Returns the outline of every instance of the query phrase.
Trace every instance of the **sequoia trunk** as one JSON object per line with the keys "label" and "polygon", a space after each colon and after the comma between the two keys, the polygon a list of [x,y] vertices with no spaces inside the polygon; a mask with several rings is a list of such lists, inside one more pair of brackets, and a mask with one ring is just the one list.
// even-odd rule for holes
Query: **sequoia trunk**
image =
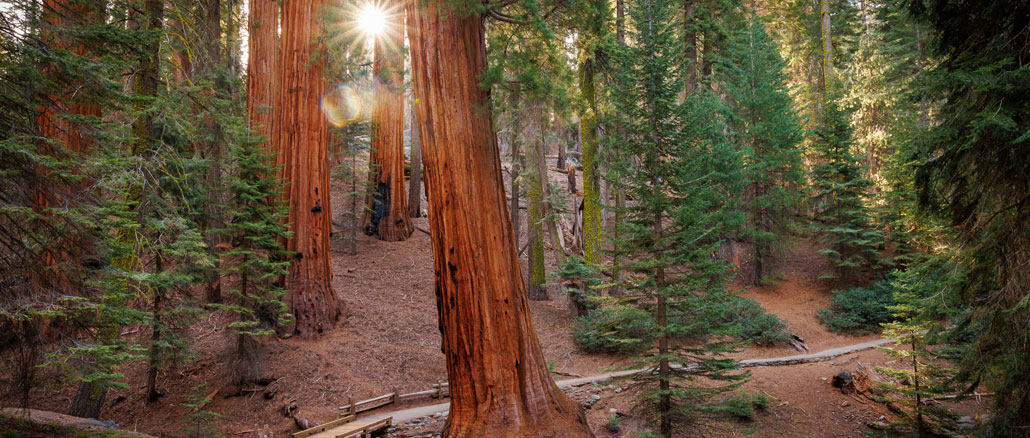
{"label": "sequoia trunk", "polygon": [[251,129],[264,137],[266,141],[271,141],[272,111],[276,96],[277,45],[278,33],[278,2],[274,0],[250,0],[249,23],[249,37],[248,44],[249,52],[247,74],[247,108]]}
{"label": "sequoia trunk", "polygon": [[320,108],[320,100],[326,89],[324,72],[326,55],[318,44],[321,34],[316,18],[326,4],[325,0],[306,2],[287,0],[282,3],[282,36],[278,80],[278,93],[275,117],[273,142],[278,151],[276,159],[280,169],[280,178],[286,184],[284,199],[289,208],[288,224],[292,234],[285,246],[292,260],[283,285],[290,293],[283,299],[289,306],[294,318],[290,328],[293,334],[305,339],[315,338],[335,325],[341,319],[342,305],[332,289],[329,250],[330,219],[327,214],[329,201],[328,123]]}
{"label": "sequoia trunk", "polygon": [[[478,78],[484,71],[486,60],[483,17],[445,8],[436,0],[413,16],[412,65],[422,143],[423,162],[426,173],[439,320],[452,400],[444,437],[592,437],[579,406],[558,389],[547,370],[529,313],[529,303],[521,274],[502,180],[498,150],[487,91],[480,88]],[[415,12],[415,0],[408,0],[409,13]]]}
{"label": "sequoia trunk", "polygon": [[413,233],[413,226],[409,217],[405,190],[403,136],[404,125],[403,68],[403,27],[397,23],[375,40],[375,58],[373,67],[375,80],[375,104],[372,116],[373,132],[369,164],[370,192],[366,202],[367,207],[363,222],[365,234],[387,241],[404,241]]}

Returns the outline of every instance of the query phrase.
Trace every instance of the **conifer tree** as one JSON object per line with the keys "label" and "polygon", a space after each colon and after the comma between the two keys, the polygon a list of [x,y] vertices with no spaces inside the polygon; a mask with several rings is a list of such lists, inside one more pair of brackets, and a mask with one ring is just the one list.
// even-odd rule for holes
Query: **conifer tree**
{"label": "conifer tree", "polygon": [[821,250],[833,263],[834,271],[825,277],[835,278],[839,286],[854,286],[862,282],[870,269],[878,266],[878,246],[882,241],[882,233],[873,228],[871,211],[868,207],[869,193],[871,184],[862,165],[861,160],[852,150],[852,131],[845,113],[834,100],[830,100],[824,109],[816,134],[817,141],[813,146],[817,164],[813,165],[813,227],[828,247]]}
{"label": "conifer tree", "polygon": [[957,2],[924,0],[908,3],[917,23],[928,25],[934,44],[927,49],[939,60],[920,77],[919,97],[936,103],[934,123],[912,140],[909,158],[916,163],[915,186],[921,211],[949,225],[946,243],[956,260],[951,267],[967,272],[959,287],[952,289],[954,297],[973,308],[957,325],[979,329],[967,353],[959,362],[959,379],[971,383],[980,382],[996,392],[996,410],[989,435],[1001,437],[1027,437],[1030,433],[1030,270],[1030,177],[1030,135],[1030,110],[1025,101],[1030,92],[1030,67],[1026,63],[1030,48],[1026,38],[1030,5],[1024,2]]}
{"label": "conifer tree", "polygon": [[289,263],[281,243],[288,235],[283,219],[288,213],[277,197],[282,183],[275,178],[277,172],[258,138],[244,136],[241,141],[229,146],[230,172],[226,179],[229,219],[227,230],[230,235],[230,249],[222,254],[230,263],[223,263],[223,276],[235,277],[239,282],[229,292],[237,301],[221,306],[238,315],[238,320],[227,326],[237,334],[234,348],[227,363],[230,380],[235,386],[250,383],[259,377],[259,359],[255,337],[275,334],[274,329],[288,321],[288,310],[281,299],[287,292],[274,282],[277,277],[285,274]]}
{"label": "conifer tree", "polygon": [[754,246],[751,283],[757,285],[770,281],[775,274],[774,260],[788,244],[791,236],[798,228],[799,212],[803,198],[801,191],[804,181],[800,143],[802,135],[785,82],[784,63],[760,20],[753,13],[747,26],[732,36],[722,68],[721,88],[725,90],[731,116],[730,123],[743,154],[746,185],[742,202],[747,218],[743,234]]}
{"label": "conifer tree", "polygon": [[[642,310],[657,342],[640,355],[639,364],[656,370],[657,389],[647,397],[656,403],[662,437],[672,437],[674,417],[697,412],[715,394],[728,387],[692,385],[688,382],[702,375],[711,379],[731,381],[745,377],[732,372],[733,362],[718,356],[732,350],[731,345],[716,338],[706,343],[686,345],[672,343],[672,338],[688,333],[703,337],[729,333],[730,327],[716,318],[716,310],[733,298],[724,287],[725,263],[711,256],[722,236],[740,224],[741,215],[726,207],[727,194],[739,189],[739,158],[723,134],[726,121],[716,115],[723,109],[707,91],[697,91],[678,104],[685,78],[678,67],[682,52],[673,17],[677,3],[661,0],[636,0],[629,5],[629,46],[612,46],[612,80],[609,97],[615,105],[611,122],[624,126],[624,134],[605,143],[623,160],[611,164],[610,182],[624,189],[633,202],[627,204],[617,225],[619,239],[612,241],[627,274],[621,286],[628,296],[613,299],[611,306],[629,306]],[[615,333],[626,342],[633,342],[633,333]],[[640,167],[632,165],[633,157],[640,159]]]}

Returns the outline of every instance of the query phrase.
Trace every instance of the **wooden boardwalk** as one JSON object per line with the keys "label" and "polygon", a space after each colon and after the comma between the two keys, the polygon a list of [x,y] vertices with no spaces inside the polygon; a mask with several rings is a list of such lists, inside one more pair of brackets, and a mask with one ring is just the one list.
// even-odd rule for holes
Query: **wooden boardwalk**
{"label": "wooden boardwalk", "polygon": [[386,433],[392,422],[392,417],[388,417],[377,419],[368,419],[360,421],[356,421],[354,415],[351,415],[293,434],[293,438],[355,438],[378,437],[385,437]]}

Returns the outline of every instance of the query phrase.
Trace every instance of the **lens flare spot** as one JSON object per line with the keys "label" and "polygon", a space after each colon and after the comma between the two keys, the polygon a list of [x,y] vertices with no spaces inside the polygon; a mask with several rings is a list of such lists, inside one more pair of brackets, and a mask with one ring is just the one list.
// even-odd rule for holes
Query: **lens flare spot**
{"label": "lens flare spot", "polygon": [[323,96],[321,100],[321,107],[326,116],[329,123],[337,127],[342,127],[355,121],[361,117],[362,100],[356,90],[351,86],[347,84],[340,84],[332,88],[330,92]]}

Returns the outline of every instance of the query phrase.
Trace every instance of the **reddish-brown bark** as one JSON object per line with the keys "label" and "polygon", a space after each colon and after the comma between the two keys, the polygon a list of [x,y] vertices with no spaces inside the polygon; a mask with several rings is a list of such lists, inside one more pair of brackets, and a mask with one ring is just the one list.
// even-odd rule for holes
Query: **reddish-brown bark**
{"label": "reddish-brown bark", "polygon": [[[49,101],[39,106],[37,125],[41,136],[50,139],[54,143],[40,144],[40,152],[47,154],[59,154],[53,147],[63,148],[72,154],[87,155],[93,140],[81,126],[62,118],[62,114],[81,116],[101,116],[100,107],[88,101],[90,94],[88,87],[83,87],[81,80],[68,83],[54,95],[48,96]],[[46,25],[42,30],[43,41],[54,48],[69,50],[79,56],[88,55],[88,47],[65,37],[62,29],[91,24],[99,19],[96,8],[65,0],[45,0],[44,5],[44,18]],[[33,279],[39,287],[53,287],[67,294],[77,294],[79,281],[61,270],[58,265],[74,259],[84,243],[77,236],[67,235],[61,246],[46,250],[43,254],[45,264],[53,269],[54,275]],[[37,204],[39,209],[45,209],[53,203],[62,204],[61,195],[48,186],[39,186],[37,190]],[[43,70],[44,74],[60,83],[67,73],[52,65],[44,65]],[[63,191],[74,191],[78,187],[68,187]]]}
{"label": "reddish-brown bark", "polygon": [[293,334],[306,339],[314,338],[335,326],[341,317],[342,304],[332,290],[330,256],[329,177],[328,148],[329,135],[327,121],[320,108],[320,99],[327,89],[324,74],[326,55],[318,42],[321,34],[316,20],[327,1],[323,0],[307,2],[288,0],[282,3],[282,34],[277,83],[278,93],[273,130],[273,143],[279,152],[276,159],[280,167],[280,176],[285,184],[284,199],[290,210],[288,220],[291,236],[285,244],[292,260],[284,284],[289,293],[285,299],[294,317],[291,327]]}
{"label": "reddish-brown bark", "polygon": [[[79,84],[69,84],[66,91],[57,96],[51,96],[51,104],[41,106],[38,121],[39,129],[42,136],[53,139],[70,151],[77,153],[88,153],[93,139],[83,133],[80,127],[58,117],[60,113],[99,116],[101,112],[97,105],[83,102],[89,92],[79,93],[78,99],[75,92],[79,89]],[[44,5],[44,15],[47,26],[43,31],[44,40],[53,47],[59,49],[68,49],[80,56],[87,54],[87,47],[80,43],[75,43],[62,36],[61,29],[87,24],[92,20],[97,19],[95,11],[84,4],[67,0],[45,0]],[[44,73],[52,76],[64,74],[52,66],[44,66]]]}
{"label": "reddish-brown bark", "polygon": [[278,2],[274,0],[250,0],[248,48],[249,52],[246,84],[247,98],[246,103],[251,129],[264,137],[267,141],[271,141],[272,111],[276,96],[277,53],[278,27]]}
{"label": "reddish-brown bark", "polygon": [[363,227],[366,234],[387,241],[402,241],[410,237],[414,229],[409,218],[404,173],[403,133],[404,129],[403,62],[404,32],[400,22],[388,27],[388,31],[375,39],[375,57],[373,66],[375,81],[375,104],[372,116],[373,130],[370,157],[370,191],[366,201],[367,208],[363,221]]}
{"label": "reddish-brown bark", "polygon": [[530,316],[526,290],[523,282],[502,180],[499,157],[487,92],[479,87],[477,78],[486,67],[483,18],[460,11],[436,9],[437,1],[415,11],[414,0],[408,0],[408,13],[417,12],[412,21],[412,64],[426,178],[440,326],[452,400],[444,437],[592,437],[580,407],[559,390],[547,370]]}

